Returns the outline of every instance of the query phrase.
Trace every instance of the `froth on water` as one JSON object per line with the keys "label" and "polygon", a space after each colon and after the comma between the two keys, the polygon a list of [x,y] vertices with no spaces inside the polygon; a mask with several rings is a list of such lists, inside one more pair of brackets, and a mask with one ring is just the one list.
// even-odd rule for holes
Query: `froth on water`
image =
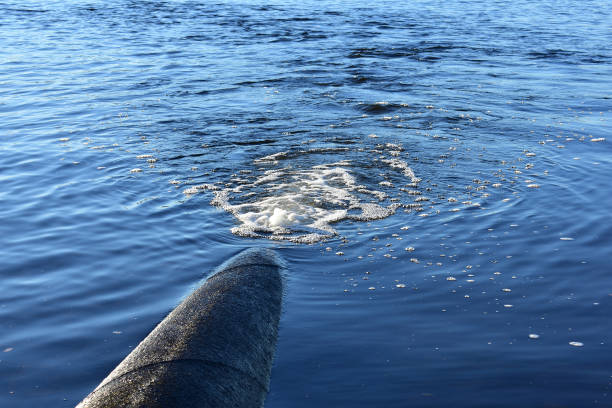
{"label": "froth on water", "polygon": [[[239,224],[231,230],[236,235],[306,243],[311,243],[337,235],[334,224],[347,220],[367,221],[385,218],[395,213],[402,205],[398,194],[401,190],[394,186],[399,182],[405,181],[399,187],[409,183],[414,189],[418,180],[408,165],[396,156],[397,146],[387,146],[379,151],[379,156],[367,159],[332,161],[328,163],[313,165],[308,163],[328,160],[336,151],[332,149],[315,149],[275,153],[255,160],[256,170],[243,171],[241,178],[233,178],[221,188],[207,185],[203,187],[198,186],[187,189],[185,193],[189,195],[205,189],[214,190],[213,204],[232,214]],[[295,160],[299,156],[304,160]]]}

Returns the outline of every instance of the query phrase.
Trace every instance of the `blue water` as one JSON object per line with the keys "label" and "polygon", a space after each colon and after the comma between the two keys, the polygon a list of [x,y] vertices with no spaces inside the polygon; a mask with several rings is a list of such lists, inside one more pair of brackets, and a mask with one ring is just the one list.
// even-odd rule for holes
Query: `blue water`
{"label": "blue water", "polygon": [[[612,51],[612,8],[609,1],[528,1],[298,2],[88,1],[6,1],[0,7],[0,407],[75,406],[187,294],[219,264],[245,247],[275,247],[287,263],[285,303],[267,407],[518,407],[569,407],[612,406],[612,244]],[[321,231],[311,211],[346,213]],[[276,225],[267,211],[278,207],[299,218]],[[410,168],[419,181],[410,180],[405,171],[388,163],[394,158]],[[377,206],[377,216],[358,218],[365,203]],[[292,206],[263,204],[277,197],[294,200]],[[266,221],[264,227],[244,228],[247,218]],[[332,168],[345,179],[320,175]],[[291,242],[308,235],[310,244]],[[226,193],[225,207],[214,200]]]}

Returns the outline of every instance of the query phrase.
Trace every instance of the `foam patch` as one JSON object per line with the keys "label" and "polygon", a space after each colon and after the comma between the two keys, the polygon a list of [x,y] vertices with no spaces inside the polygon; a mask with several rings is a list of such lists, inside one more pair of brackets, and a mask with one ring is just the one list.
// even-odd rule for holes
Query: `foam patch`
{"label": "foam patch", "polygon": [[[262,237],[275,240],[286,240],[302,243],[311,243],[334,236],[337,232],[334,225],[346,219],[365,222],[385,218],[395,213],[403,205],[389,195],[399,193],[392,183],[384,179],[374,183],[368,182],[368,186],[359,183],[354,173],[356,169],[350,159],[303,168],[294,168],[295,160],[291,160],[291,166],[283,166],[283,161],[300,156],[337,152],[337,149],[313,149],[293,152],[279,152],[254,160],[255,165],[271,167],[262,169],[250,179],[235,179],[218,190],[209,186],[186,189],[185,194],[207,190],[214,190],[214,197],[211,203],[232,214],[240,224],[231,230],[236,235],[250,237]],[[378,169],[398,173],[402,181],[413,185],[419,181],[407,164],[398,158],[371,159]],[[388,150],[394,152],[400,150],[393,144]]]}

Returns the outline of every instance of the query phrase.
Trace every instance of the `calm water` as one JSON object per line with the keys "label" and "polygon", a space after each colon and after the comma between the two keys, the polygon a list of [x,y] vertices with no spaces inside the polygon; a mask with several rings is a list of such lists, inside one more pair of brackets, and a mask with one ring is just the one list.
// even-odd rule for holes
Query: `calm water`
{"label": "calm water", "polygon": [[520,1],[306,2],[257,2],[123,1],[10,1],[1,3],[0,33],[0,407],[75,406],[187,294],[220,263],[243,248],[255,246],[275,247],[287,262],[285,303],[267,407],[567,407],[612,406],[612,186],[612,15],[610,1]]}

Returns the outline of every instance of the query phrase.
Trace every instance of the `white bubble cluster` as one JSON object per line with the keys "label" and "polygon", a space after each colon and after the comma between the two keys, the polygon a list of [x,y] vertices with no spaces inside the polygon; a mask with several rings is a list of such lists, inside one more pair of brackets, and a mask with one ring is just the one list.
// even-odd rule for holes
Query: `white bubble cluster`
{"label": "white bubble cluster", "polygon": [[[286,240],[303,243],[312,243],[338,234],[333,225],[343,220],[368,221],[385,218],[395,213],[402,204],[388,200],[388,193],[359,183],[353,173],[354,169],[350,160],[345,160],[303,168],[296,168],[290,165],[283,167],[278,163],[293,156],[325,153],[333,149],[312,149],[307,151],[275,153],[255,160],[255,164],[269,167],[249,180],[227,184],[214,192],[213,204],[232,214],[239,223],[231,230],[235,235],[253,237],[263,237],[276,240]],[[418,180],[407,164],[399,159],[382,160],[387,171],[401,170],[406,183],[414,183]],[[384,188],[393,188],[393,184],[384,182],[370,184]],[[184,192],[191,193],[197,190],[192,187]],[[207,190],[215,190],[207,186]]]}

